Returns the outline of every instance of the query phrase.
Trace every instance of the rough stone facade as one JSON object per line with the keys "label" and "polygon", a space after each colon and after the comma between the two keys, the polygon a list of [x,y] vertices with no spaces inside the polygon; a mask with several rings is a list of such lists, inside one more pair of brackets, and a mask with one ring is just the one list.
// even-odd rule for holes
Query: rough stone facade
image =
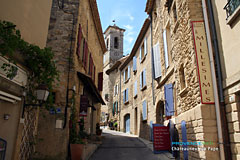
{"label": "rough stone facade", "polygon": [[[70,108],[72,105],[71,99],[75,91],[75,99],[76,115],[79,115],[80,105],[80,98],[82,94],[88,97],[90,107],[87,110],[87,115],[84,119],[84,128],[87,133],[92,134],[96,134],[96,123],[99,123],[100,119],[100,110],[101,106],[100,102],[102,99],[97,86],[100,84],[99,75],[103,70],[103,54],[106,50],[103,40],[102,30],[98,13],[96,1],[94,0],[85,1],[73,0],[66,2],[63,4],[59,4],[57,0],[54,0],[52,7],[50,21],[47,44],[47,47],[51,47],[55,55],[55,59],[57,66],[57,68],[60,72],[60,82],[54,87],[55,97],[55,106],[60,109],[60,113],[50,115],[48,111],[41,111],[41,116],[39,117],[38,134],[38,139],[42,139],[37,144],[37,152],[36,157],[41,158],[65,159],[69,155],[68,151],[69,135],[69,120],[71,112]],[[84,67],[83,58],[85,53],[85,46],[88,50],[85,65]],[[78,52],[78,48],[83,48],[80,43],[83,41],[89,45],[85,45],[84,46],[84,52],[82,50]],[[57,121],[61,123],[60,127],[56,126]],[[78,42],[80,33],[81,33],[81,42]],[[92,66],[92,73],[90,73],[90,69]],[[90,57],[92,58],[92,62],[90,62]],[[93,86],[93,88],[89,88],[89,86]],[[81,117],[77,117],[78,121]],[[97,92],[99,94],[93,94]]]}
{"label": "rough stone facade", "polygon": [[[216,120],[215,106],[208,104],[201,104],[201,100],[198,75],[196,57],[194,46],[193,34],[191,26],[191,21],[199,21],[203,20],[203,16],[201,2],[200,0],[187,0],[179,1],[181,0],[165,1],[161,1],[155,0],[153,4],[153,10],[151,14],[152,18],[153,32],[153,45],[159,42],[160,46],[162,76],[158,81],[156,92],[155,90],[157,109],[159,104],[163,100],[164,86],[166,84],[173,83],[174,105],[174,114],[170,120],[175,123],[179,133],[180,141],[182,141],[181,126],[182,120],[186,121],[187,135],[187,142],[194,142],[198,141],[203,142],[213,142],[212,147],[218,147]],[[219,147],[217,151],[188,151],[188,155],[189,159],[213,159],[211,158],[219,159]],[[166,60],[164,56],[165,49],[164,46],[163,34],[164,30],[169,30],[169,35],[168,48],[171,52],[168,56],[170,65],[167,69],[165,66]],[[167,125],[168,121],[165,117],[164,125]],[[183,78],[181,77],[182,71],[184,74]],[[190,147],[197,147],[195,146],[187,146]],[[181,151],[181,157],[183,156]]]}

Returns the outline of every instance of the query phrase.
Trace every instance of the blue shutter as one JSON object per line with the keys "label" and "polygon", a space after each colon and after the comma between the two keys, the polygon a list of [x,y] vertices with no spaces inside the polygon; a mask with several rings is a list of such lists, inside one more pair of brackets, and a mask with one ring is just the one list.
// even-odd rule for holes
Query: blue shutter
{"label": "blue shutter", "polygon": [[155,79],[161,77],[161,63],[160,52],[159,43],[157,43],[157,44],[153,46],[153,57],[154,61],[153,59],[154,63],[153,61],[154,67],[154,77]]}
{"label": "blue shutter", "polygon": [[123,82],[127,81],[125,79],[125,69],[123,72]]}
{"label": "blue shutter", "polygon": [[148,54],[147,53],[147,37],[145,37],[144,42],[144,55]]}
{"label": "blue shutter", "polygon": [[128,87],[126,90],[126,103],[128,100]]}
{"label": "blue shutter", "polygon": [[137,81],[135,81],[134,86],[134,96],[137,95]]}
{"label": "blue shutter", "polygon": [[136,71],[137,69],[137,59],[134,55],[133,60],[133,71]]}
{"label": "blue shutter", "polygon": [[170,116],[174,115],[174,109],[173,94],[173,85],[171,84],[168,84],[164,85],[164,90],[165,100],[165,104],[166,116]]}
{"label": "blue shutter", "polygon": [[128,67],[128,80],[130,77],[130,64]]}
{"label": "blue shutter", "polygon": [[147,104],[145,99],[142,103],[142,108],[143,106],[142,110],[142,114],[143,120],[146,120],[147,118]]}
{"label": "blue shutter", "polygon": [[142,56],[141,51],[142,53],[141,46],[139,49],[139,56],[140,62],[141,64]]}
{"label": "blue shutter", "polygon": [[153,121],[150,121],[150,140],[153,141]]}
{"label": "blue shutter", "polygon": [[141,72],[140,77],[140,89],[142,89],[142,78],[143,72]]}
{"label": "blue shutter", "polygon": [[123,103],[125,103],[125,91],[123,91]]}
{"label": "blue shutter", "polygon": [[164,30],[163,35],[164,48],[165,62],[165,67],[167,68],[169,66],[168,61],[168,52],[167,39],[166,30]]}
{"label": "blue shutter", "polygon": [[146,84],[146,69],[144,69],[143,72],[143,86],[147,85]]}
{"label": "blue shutter", "polygon": [[183,148],[184,148],[183,152],[184,156],[184,160],[188,160],[188,157],[187,144],[186,145],[187,141],[187,135],[186,126],[186,122],[183,120],[181,123],[182,137],[182,142],[185,142],[185,143],[183,143]]}

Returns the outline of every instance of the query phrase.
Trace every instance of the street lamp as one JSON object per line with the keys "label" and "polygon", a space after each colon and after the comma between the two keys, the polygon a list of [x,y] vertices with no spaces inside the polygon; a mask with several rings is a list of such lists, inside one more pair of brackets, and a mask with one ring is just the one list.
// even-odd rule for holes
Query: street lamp
{"label": "street lamp", "polygon": [[36,89],[36,91],[34,93],[36,96],[38,103],[36,104],[26,104],[25,102],[25,98],[24,96],[24,101],[23,108],[22,117],[24,117],[24,112],[26,107],[30,106],[35,107],[39,106],[41,107],[43,103],[47,100],[49,93],[49,92],[46,85],[39,85]]}

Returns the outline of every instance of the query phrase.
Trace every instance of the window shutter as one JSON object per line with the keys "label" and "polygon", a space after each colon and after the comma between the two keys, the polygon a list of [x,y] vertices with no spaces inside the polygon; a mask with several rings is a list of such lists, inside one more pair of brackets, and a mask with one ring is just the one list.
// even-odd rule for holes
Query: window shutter
{"label": "window shutter", "polygon": [[171,84],[167,84],[165,85],[164,86],[165,103],[165,106],[166,116],[170,116],[174,115],[174,109],[173,94],[173,85]]}
{"label": "window shutter", "polygon": [[130,77],[130,64],[128,67],[128,80]]}
{"label": "window shutter", "polygon": [[133,60],[133,71],[136,71],[137,69],[137,59],[134,55]]}
{"label": "window shutter", "polygon": [[103,87],[103,72],[99,72],[98,75],[98,90],[101,91],[102,91]]}
{"label": "window shutter", "polygon": [[166,30],[164,30],[163,35],[164,49],[165,63],[165,67],[167,68],[169,66],[168,61],[168,52],[167,39]]}
{"label": "window shutter", "polygon": [[142,108],[143,106],[142,111],[142,116],[143,120],[147,120],[147,104],[145,99],[142,103]]}
{"label": "window shutter", "polygon": [[125,91],[123,91],[123,103],[125,103]]}
{"label": "window shutter", "polygon": [[143,72],[143,86],[147,85],[146,84],[146,69],[144,69]]}
{"label": "window shutter", "polygon": [[139,50],[139,54],[140,64],[142,59],[142,53],[141,55],[142,50],[140,46]]}
{"label": "window shutter", "polygon": [[183,155],[184,159],[188,159],[188,149],[187,151],[188,146],[186,145],[187,141],[187,136],[186,123],[183,119],[181,122],[182,137],[182,142],[186,142],[183,144],[184,152],[183,150]]}
{"label": "window shutter", "polygon": [[114,89],[113,95],[115,96],[116,94],[116,86],[115,84]]}
{"label": "window shutter", "polygon": [[79,59],[81,55],[81,44],[82,36],[81,25],[79,24],[78,36],[77,47],[77,51],[76,52],[78,56]]}
{"label": "window shutter", "polygon": [[118,94],[118,85],[117,83],[116,90],[117,96]]}
{"label": "window shutter", "polygon": [[115,114],[115,103],[113,103],[112,113],[114,117]]}
{"label": "window shutter", "polygon": [[123,72],[123,82],[127,81],[125,79],[125,69]]}
{"label": "window shutter", "polygon": [[161,75],[161,65],[160,52],[159,43],[157,43],[153,48],[153,52],[154,66],[154,77],[155,79],[160,77]]}
{"label": "window shutter", "polygon": [[144,42],[144,55],[148,54],[147,53],[147,37],[145,37]]}
{"label": "window shutter", "polygon": [[116,113],[118,113],[118,102],[117,101],[115,105],[116,105],[115,111],[116,109]]}
{"label": "window shutter", "polygon": [[140,77],[140,90],[142,87],[142,78],[143,72],[141,72]]}
{"label": "window shutter", "polygon": [[128,87],[126,90],[126,103],[128,100]]}
{"label": "window shutter", "polygon": [[134,86],[134,96],[137,95],[137,81],[135,81]]}

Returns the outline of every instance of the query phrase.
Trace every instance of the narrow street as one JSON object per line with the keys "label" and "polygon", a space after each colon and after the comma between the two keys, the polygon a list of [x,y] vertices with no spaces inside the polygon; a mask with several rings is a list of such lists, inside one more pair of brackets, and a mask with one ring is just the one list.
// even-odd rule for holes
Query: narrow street
{"label": "narrow street", "polygon": [[90,160],[156,160],[160,159],[163,160],[168,159],[167,157],[153,154],[153,152],[140,140],[135,136],[120,132],[119,132],[103,129],[103,143],[91,157]]}

